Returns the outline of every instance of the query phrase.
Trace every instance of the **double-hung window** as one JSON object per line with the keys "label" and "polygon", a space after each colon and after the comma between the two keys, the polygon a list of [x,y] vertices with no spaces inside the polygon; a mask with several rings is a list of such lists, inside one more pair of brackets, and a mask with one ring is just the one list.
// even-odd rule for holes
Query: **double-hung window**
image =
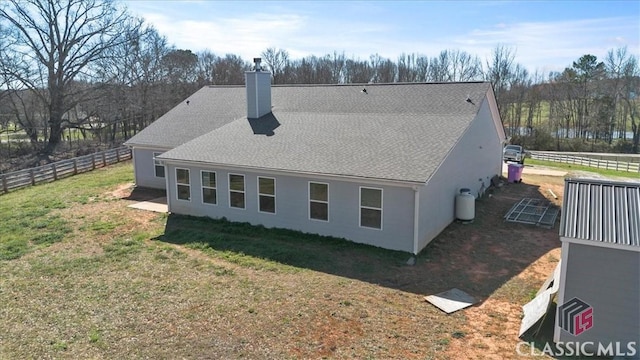
{"label": "double-hung window", "polygon": [[276,213],[276,203],[275,179],[266,177],[258,177],[258,193],[259,211],[269,213]]}
{"label": "double-hung window", "polygon": [[329,221],[329,185],[326,183],[309,182],[309,218],[315,220]]}
{"label": "double-hung window", "polygon": [[378,229],[382,229],[383,210],[382,212],[383,204],[383,193],[382,189],[376,188],[360,187],[360,226],[363,227]]}
{"label": "double-hung window", "polygon": [[215,172],[205,171],[201,171],[202,198],[202,202],[206,204],[210,204],[217,205],[217,195],[216,174]]}
{"label": "double-hung window", "polygon": [[244,175],[233,174],[229,174],[229,206],[235,208],[245,209],[245,179]]}
{"label": "double-hung window", "polygon": [[158,152],[154,152],[153,154],[154,170],[155,177],[164,178],[165,176],[165,169],[164,165],[162,165],[160,161],[155,158],[163,153]]}
{"label": "double-hung window", "polygon": [[190,189],[190,170],[181,168],[176,168],[176,181],[177,195],[177,199],[181,200],[190,201],[191,196]]}

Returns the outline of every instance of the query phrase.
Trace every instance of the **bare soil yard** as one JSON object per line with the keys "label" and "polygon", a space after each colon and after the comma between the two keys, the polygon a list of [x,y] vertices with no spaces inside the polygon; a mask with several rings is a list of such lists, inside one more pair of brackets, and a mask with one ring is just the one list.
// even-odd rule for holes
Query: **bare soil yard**
{"label": "bare soil yard", "polygon": [[[562,197],[563,179],[528,174],[520,184],[507,184],[476,202],[476,220],[471,224],[453,223],[418,256],[415,266],[405,265],[410,255],[351,244],[337,240],[200,219],[152,213],[126,208],[132,202],[158,195],[134,191],[126,180],[54,211],[71,229],[62,240],[14,259],[0,261],[0,358],[195,358],[202,359],[239,358],[272,359],[295,358],[500,359],[515,358],[522,305],[529,301],[560,259],[558,230],[503,222],[503,216],[512,205],[523,197],[550,197],[549,188]],[[464,290],[481,301],[476,305],[448,316],[425,301],[423,297],[455,287]],[[12,201],[9,194],[0,201]],[[560,205],[562,198],[550,200]]]}

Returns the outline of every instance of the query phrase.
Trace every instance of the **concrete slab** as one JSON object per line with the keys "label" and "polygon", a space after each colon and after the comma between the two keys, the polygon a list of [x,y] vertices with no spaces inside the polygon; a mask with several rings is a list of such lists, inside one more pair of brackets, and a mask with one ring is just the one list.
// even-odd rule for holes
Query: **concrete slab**
{"label": "concrete slab", "polygon": [[454,288],[435,295],[430,295],[425,297],[424,299],[448,314],[465,308],[477,303],[477,300],[473,297],[465,292],[456,288]]}
{"label": "concrete slab", "polygon": [[151,200],[139,202],[134,204],[129,205],[128,207],[143,210],[156,212],[163,213],[168,213],[168,208],[167,201],[166,197],[156,198]]}

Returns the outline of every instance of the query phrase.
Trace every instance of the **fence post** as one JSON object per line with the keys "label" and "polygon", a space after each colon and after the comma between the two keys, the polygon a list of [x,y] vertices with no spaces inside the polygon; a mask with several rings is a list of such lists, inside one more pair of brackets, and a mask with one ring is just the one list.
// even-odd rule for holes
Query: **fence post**
{"label": "fence post", "polygon": [[55,181],[59,180],[57,178],[57,174],[56,167],[55,163],[53,163],[51,164],[52,168],[54,182]]}
{"label": "fence post", "polygon": [[120,155],[119,148],[116,148],[116,157],[118,164],[121,160],[120,159]]}
{"label": "fence post", "polygon": [[107,165],[106,158],[106,153],[104,152],[100,153],[102,154],[102,157],[103,167]]}
{"label": "fence post", "polygon": [[35,186],[35,181],[34,170],[32,169],[30,169],[29,174],[30,174],[30,178],[32,186]]}
{"label": "fence post", "polygon": [[6,177],[5,175],[0,176],[2,177],[2,184],[3,192],[6,193],[8,192],[8,189]]}
{"label": "fence post", "polygon": [[92,157],[92,170],[95,170],[96,166],[96,163],[95,154],[96,153],[92,154],[91,159]]}
{"label": "fence post", "polygon": [[73,160],[74,175],[78,173],[77,163],[77,159],[75,157]]}

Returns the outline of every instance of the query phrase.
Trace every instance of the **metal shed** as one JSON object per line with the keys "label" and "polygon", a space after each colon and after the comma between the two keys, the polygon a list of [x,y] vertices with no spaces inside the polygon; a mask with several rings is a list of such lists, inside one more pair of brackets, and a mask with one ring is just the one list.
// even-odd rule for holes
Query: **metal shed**
{"label": "metal shed", "polygon": [[[555,342],[577,342],[586,345],[587,351],[606,351],[600,355],[619,356],[637,356],[640,336],[640,183],[596,179],[568,178],[565,182],[563,210],[561,218],[560,233],[562,244],[562,264],[554,338]],[[621,349],[621,353],[610,353],[608,349]]]}

